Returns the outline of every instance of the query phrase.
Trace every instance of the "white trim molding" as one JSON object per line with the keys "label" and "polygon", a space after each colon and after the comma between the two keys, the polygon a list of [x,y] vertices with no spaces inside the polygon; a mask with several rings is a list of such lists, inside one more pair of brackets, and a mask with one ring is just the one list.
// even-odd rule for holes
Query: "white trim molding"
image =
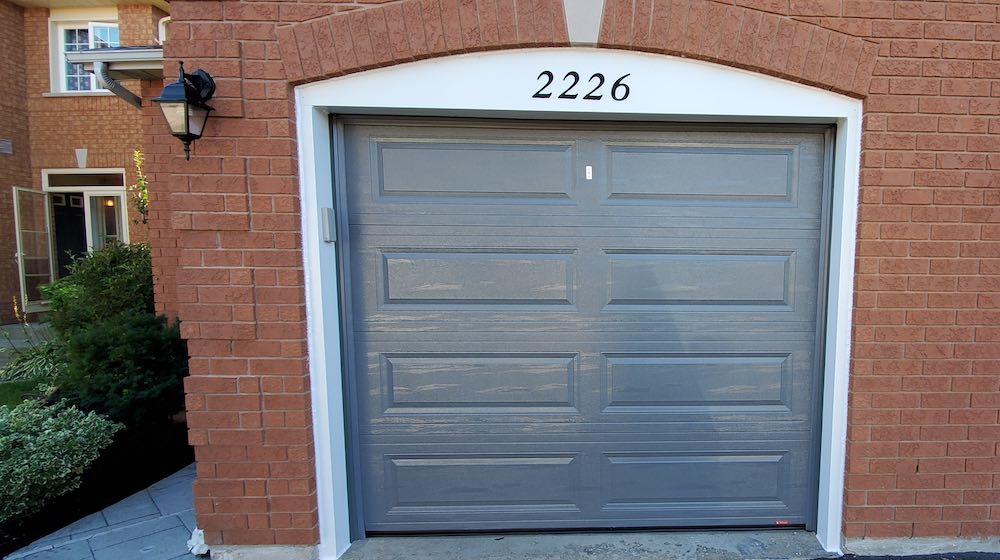
{"label": "white trim molding", "polygon": [[[841,553],[850,346],[862,117],[862,102],[839,94],[733,68],[669,56],[592,48],[573,47],[501,51],[459,55],[398,65],[300,86],[295,89],[306,286],[309,361],[312,389],[320,527],[320,558],[337,559],[350,545],[347,439],[342,381],[337,265],[337,244],[323,241],[322,209],[334,204],[330,115],[357,114],[595,120],[826,123],[837,125],[834,156],[829,288],[826,328],[817,538],[826,551]],[[548,69],[560,79],[566,72],[576,71],[585,79],[598,71],[608,77],[608,84],[627,74],[628,95],[607,93],[597,100],[569,99],[532,97],[540,85],[538,75]]]}
{"label": "white trim molding", "polygon": [[[119,241],[129,244],[130,238],[126,176],[124,168],[53,168],[42,170],[42,190],[47,193],[81,193],[83,197],[86,239],[87,251],[95,249],[95,240],[92,204],[91,200],[96,197],[116,197],[119,210]],[[51,175],[120,175],[122,179],[122,185],[118,186],[98,185],[50,186],[50,179]],[[51,233],[55,235],[54,226]]]}

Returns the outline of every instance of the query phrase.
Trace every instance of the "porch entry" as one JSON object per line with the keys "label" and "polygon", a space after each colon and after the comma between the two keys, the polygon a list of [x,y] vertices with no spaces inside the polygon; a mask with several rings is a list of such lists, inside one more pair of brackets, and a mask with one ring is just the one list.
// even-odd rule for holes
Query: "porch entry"
{"label": "porch entry", "polygon": [[15,217],[22,304],[28,312],[44,309],[44,302],[38,288],[68,273],[68,267],[73,258],[115,242],[129,242],[124,169],[61,169],[42,171],[42,191],[18,187],[14,187]]}

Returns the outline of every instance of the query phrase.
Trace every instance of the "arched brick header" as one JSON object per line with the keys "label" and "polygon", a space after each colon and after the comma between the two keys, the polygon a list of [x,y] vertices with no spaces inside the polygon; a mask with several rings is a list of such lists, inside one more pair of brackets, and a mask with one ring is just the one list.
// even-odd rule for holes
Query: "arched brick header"
{"label": "arched brick header", "polygon": [[[563,0],[406,0],[328,16],[276,29],[287,81],[298,84],[419,59],[475,51],[541,46],[569,46]],[[700,59],[780,77],[857,97],[866,96],[877,56],[877,44],[780,14],[708,0],[606,0],[599,39],[599,46],[661,53]]]}
{"label": "arched brick header", "polygon": [[564,46],[569,44],[562,0],[416,0],[404,1],[336,14],[278,29],[277,34],[287,79],[293,83],[303,83],[377,67],[386,66],[418,59],[467,52],[521,47]]}
{"label": "arched brick header", "polygon": [[751,70],[835,91],[856,97],[866,97],[877,56],[877,44],[846,34],[770,12],[707,0],[606,0],[599,39],[601,46],[662,53],[699,59]]}

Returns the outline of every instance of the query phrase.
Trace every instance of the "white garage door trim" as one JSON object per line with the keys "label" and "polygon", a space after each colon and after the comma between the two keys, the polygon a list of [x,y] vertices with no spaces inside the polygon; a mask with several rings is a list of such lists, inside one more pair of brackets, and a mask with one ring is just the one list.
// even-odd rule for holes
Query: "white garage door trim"
{"label": "white garage door trim", "polygon": [[[829,296],[827,316],[817,536],[825,550],[840,553],[847,414],[854,253],[856,236],[862,114],[862,101],[830,92],[723,66],[659,55],[586,48],[550,48],[477,53],[416,62],[301,86],[295,89],[310,364],[322,558],[338,558],[350,545],[349,501],[347,485],[348,464],[340,347],[328,341],[340,341],[340,312],[336,244],[323,242],[323,208],[333,207],[330,114],[424,115],[529,118],[759,122],[836,123],[830,257]],[[559,99],[561,78],[572,71],[582,76],[577,99]],[[591,88],[581,88],[597,72],[607,79],[600,100],[581,99]],[[547,82],[546,69],[554,75],[551,98],[532,97]],[[611,86],[626,74],[627,96],[620,87],[612,96]]]}

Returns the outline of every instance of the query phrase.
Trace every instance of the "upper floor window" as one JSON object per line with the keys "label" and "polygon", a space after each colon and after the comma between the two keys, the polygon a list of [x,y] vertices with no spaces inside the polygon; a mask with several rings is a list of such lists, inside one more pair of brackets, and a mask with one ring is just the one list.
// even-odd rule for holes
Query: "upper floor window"
{"label": "upper floor window", "polygon": [[119,47],[119,31],[117,23],[101,22],[58,22],[56,32],[59,39],[58,52],[58,75],[59,86],[53,90],[66,92],[101,91],[93,73],[85,71],[82,64],[73,64],[67,61],[65,54],[71,51],[115,47]]}

